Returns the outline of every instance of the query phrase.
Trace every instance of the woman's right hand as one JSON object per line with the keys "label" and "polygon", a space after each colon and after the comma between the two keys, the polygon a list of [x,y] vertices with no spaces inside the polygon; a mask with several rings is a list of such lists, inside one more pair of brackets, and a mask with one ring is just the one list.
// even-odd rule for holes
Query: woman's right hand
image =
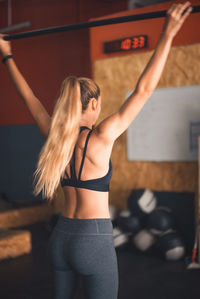
{"label": "woman's right hand", "polygon": [[7,41],[2,38],[7,35],[5,34],[0,34],[0,52],[3,57],[8,56],[6,55],[10,55],[12,54],[11,45],[10,41]]}
{"label": "woman's right hand", "polygon": [[[191,3],[188,1],[183,4],[172,4],[172,5],[167,12],[166,20],[165,21],[163,30],[163,34],[165,34],[169,37],[172,38],[175,36],[182,26],[184,22],[189,15],[192,10]],[[183,13],[184,11],[184,15]]]}

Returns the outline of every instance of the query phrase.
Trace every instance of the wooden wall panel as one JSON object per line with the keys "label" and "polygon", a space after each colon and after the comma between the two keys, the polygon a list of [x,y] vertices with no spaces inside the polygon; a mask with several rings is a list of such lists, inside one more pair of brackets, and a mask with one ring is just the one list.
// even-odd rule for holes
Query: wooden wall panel
{"label": "wooden wall panel", "polygon": [[[127,160],[126,149],[126,132],[116,140],[112,155],[112,160],[114,168],[114,172],[111,185],[110,201],[121,208],[126,207],[126,200],[132,189],[137,188],[149,188],[154,190],[183,191],[195,191],[197,183],[197,163],[193,162],[162,163],[158,162],[131,162]],[[102,98],[102,111],[100,121],[119,108],[124,101],[125,97],[127,91],[133,90],[140,75],[151,55],[152,51],[146,53],[132,54],[121,57],[117,57],[101,60],[96,60],[94,64],[94,78],[101,88]],[[174,47],[171,49],[165,69],[158,85],[158,88],[171,87],[200,84],[200,44],[195,44],[186,46]]]}

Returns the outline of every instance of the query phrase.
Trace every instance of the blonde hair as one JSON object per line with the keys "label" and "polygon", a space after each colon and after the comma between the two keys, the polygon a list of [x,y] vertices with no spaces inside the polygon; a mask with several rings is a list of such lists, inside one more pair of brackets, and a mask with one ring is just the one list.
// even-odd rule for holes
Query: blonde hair
{"label": "blonde hair", "polygon": [[60,181],[60,179],[64,177],[64,172],[67,165],[70,161],[73,153],[74,148],[78,138],[80,126],[81,115],[87,108],[91,98],[98,98],[100,94],[100,90],[97,84],[91,79],[82,77],[78,78],[74,76],[67,77],[62,83],[60,95],[55,105],[52,117],[49,133],[47,139],[40,152],[36,170],[34,173],[34,185],[36,182],[33,193],[36,197],[42,190],[42,197],[52,201]]}

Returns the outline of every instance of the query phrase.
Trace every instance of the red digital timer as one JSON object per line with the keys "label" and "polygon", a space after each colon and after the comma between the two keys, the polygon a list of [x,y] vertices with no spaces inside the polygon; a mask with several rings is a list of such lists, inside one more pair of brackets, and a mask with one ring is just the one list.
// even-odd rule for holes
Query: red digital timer
{"label": "red digital timer", "polygon": [[107,42],[104,43],[104,53],[109,54],[107,53],[112,53],[117,52],[134,50],[138,49],[147,48],[148,44],[148,39],[147,35],[139,35],[137,36],[129,37],[118,40],[111,41]]}

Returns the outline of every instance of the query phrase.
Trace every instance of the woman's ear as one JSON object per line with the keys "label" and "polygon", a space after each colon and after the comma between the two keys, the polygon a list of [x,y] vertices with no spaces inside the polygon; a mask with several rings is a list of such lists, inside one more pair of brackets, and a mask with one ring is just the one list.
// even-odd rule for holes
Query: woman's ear
{"label": "woman's ear", "polygon": [[96,99],[94,98],[91,99],[91,104],[92,110],[96,110],[97,108],[98,103]]}

